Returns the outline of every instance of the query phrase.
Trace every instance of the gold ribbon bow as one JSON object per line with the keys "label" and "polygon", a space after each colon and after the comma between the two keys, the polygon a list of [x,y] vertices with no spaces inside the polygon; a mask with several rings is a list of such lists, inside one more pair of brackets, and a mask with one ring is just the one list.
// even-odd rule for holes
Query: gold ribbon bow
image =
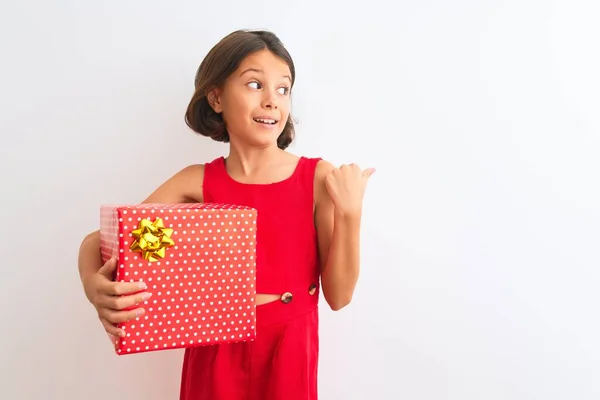
{"label": "gold ribbon bow", "polygon": [[174,245],[174,241],[170,238],[174,229],[165,227],[161,218],[158,218],[153,222],[147,219],[143,219],[139,222],[138,229],[132,231],[132,235],[137,239],[130,245],[130,250],[134,251],[141,252],[144,259],[150,262],[157,261],[165,257],[166,248]]}

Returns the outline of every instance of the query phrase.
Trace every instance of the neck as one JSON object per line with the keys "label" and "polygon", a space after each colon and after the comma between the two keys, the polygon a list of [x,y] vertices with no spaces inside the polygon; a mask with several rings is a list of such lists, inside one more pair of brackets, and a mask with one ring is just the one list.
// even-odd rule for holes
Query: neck
{"label": "neck", "polygon": [[230,150],[227,159],[227,169],[233,174],[241,176],[249,176],[266,166],[270,165],[282,155],[283,151],[275,145],[263,147],[259,147],[237,146],[233,141],[230,145]]}

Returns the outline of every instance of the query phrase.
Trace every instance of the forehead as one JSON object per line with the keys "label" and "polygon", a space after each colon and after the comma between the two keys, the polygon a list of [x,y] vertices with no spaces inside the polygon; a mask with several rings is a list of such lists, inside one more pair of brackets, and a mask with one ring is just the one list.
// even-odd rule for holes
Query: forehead
{"label": "forehead", "polygon": [[285,61],[268,50],[261,50],[261,51],[253,53],[247,56],[240,64],[237,71],[238,76],[249,70],[253,70],[256,73],[267,75],[272,75],[276,77],[283,77],[288,76],[291,80],[291,75],[289,67]]}

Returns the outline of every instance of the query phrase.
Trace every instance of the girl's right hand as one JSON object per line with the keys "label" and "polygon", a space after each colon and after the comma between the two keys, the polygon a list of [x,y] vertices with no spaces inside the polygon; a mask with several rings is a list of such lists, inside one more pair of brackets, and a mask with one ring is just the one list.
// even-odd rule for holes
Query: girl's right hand
{"label": "girl's right hand", "polygon": [[99,270],[84,282],[84,289],[87,297],[97,310],[98,316],[108,334],[123,337],[126,333],[115,325],[121,322],[132,320],[144,314],[144,308],[137,306],[149,298],[151,294],[143,291],[147,288],[145,284],[140,282],[114,282],[112,278],[117,265],[117,258],[112,258],[105,263]]}

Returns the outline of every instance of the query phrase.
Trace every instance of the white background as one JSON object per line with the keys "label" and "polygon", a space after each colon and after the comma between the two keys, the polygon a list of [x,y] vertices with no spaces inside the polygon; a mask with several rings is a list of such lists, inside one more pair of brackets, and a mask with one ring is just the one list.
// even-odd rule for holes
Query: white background
{"label": "white background", "polygon": [[192,93],[194,73],[205,53],[224,35],[237,28],[265,28],[275,31],[289,48],[299,69],[292,109],[300,123],[293,153],[323,157],[336,164],[352,162],[378,169],[370,181],[365,202],[362,275],[353,304],[337,314],[322,307],[321,399],[500,400],[600,399],[600,323],[598,319],[600,272],[600,59],[598,50],[600,5],[592,0],[497,0],[329,2],[325,1],[271,2],[232,0],[220,3],[191,1],[9,1],[0,6],[0,112],[2,195],[2,239],[0,399],[177,399],[182,351],[116,357],[81,288],[77,271],[77,250],[84,235],[98,227],[100,203],[140,202],[159,184],[187,164],[209,161],[227,151],[226,147],[195,135],[184,126],[183,113]]}

